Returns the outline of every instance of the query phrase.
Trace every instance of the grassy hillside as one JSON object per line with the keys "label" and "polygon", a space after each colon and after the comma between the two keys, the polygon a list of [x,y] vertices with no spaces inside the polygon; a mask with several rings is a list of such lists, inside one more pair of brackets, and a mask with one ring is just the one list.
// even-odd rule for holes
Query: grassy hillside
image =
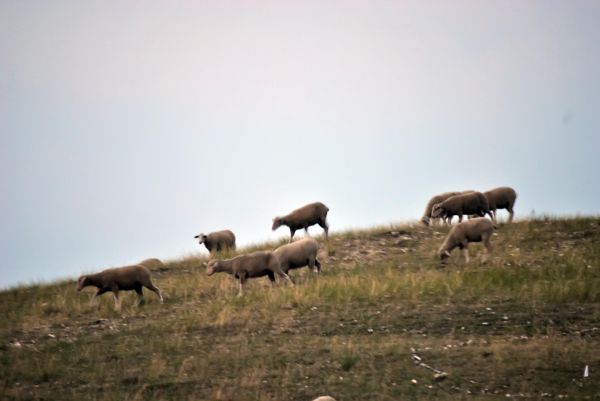
{"label": "grassy hillside", "polygon": [[[0,292],[0,399],[13,400],[292,400],[305,401],[326,393],[341,401],[357,400],[532,399],[600,399],[600,218],[574,218],[533,220],[500,226],[492,241],[496,252],[484,266],[474,259],[465,267],[455,251],[447,268],[441,268],[433,257],[448,229],[442,227],[394,226],[333,235],[327,245],[322,242],[322,274],[318,277],[305,269],[290,273],[297,285],[293,288],[282,284],[270,290],[267,278],[251,280],[245,296],[238,299],[236,281],[226,274],[206,277],[202,259],[190,258],[170,263],[155,273],[155,283],[164,291],[165,303],[160,305],[153,293],[146,291],[146,304],[134,308],[135,293],[124,294],[122,312],[114,312],[112,295],[106,294],[94,306],[88,301],[92,290],[76,293],[74,281]],[[471,248],[471,257],[483,248],[477,244]],[[582,378],[585,365],[589,366],[590,378]],[[253,248],[273,248],[274,243]]]}

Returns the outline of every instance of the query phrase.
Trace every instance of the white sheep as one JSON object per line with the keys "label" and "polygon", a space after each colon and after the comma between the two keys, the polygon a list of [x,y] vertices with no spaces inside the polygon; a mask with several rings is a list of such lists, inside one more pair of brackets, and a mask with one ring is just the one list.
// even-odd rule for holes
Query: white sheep
{"label": "white sheep", "polygon": [[159,289],[151,282],[151,273],[147,267],[140,265],[134,265],[124,267],[107,269],[95,274],[83,275],[79,277],[78,282],[77,291],[81,291],[84,287],[91,286],[97,287],[98,289],[94,297],[95,298],[106,292],[113,292],[115,300],[115,308],[121,309],[121,302],[119,298],[119,291],[135,290],[138,297],[136,305],[139,305],[143,299],[143,292],[142,288],[145,287],[156,293],[162,304],[163,298]]}
{"label": "white sheep", "polygon": [[462,254],[464,254],[465,262],[469,263],[468,248],[469,243],[474,242],[483,242],[488,254],[492,252],[492,247],[490,241],[492,235],[495,227],[491,220],[484,218],[476,218],[459,223],[451,229],[438,251],[438,254],[442,264],[446,263],[451,251],[456,247],[460,248]]}
{"label": "white sheep", "polygon": [[290,270],[307,266],[312,270],[319,273],[321,269],[321,264],[317,258],[317,255],[319,248],[318,242],[311,238],[304,238],[304,239],[280,246],[273,252],[279,260],[282,271],[286,273]]}

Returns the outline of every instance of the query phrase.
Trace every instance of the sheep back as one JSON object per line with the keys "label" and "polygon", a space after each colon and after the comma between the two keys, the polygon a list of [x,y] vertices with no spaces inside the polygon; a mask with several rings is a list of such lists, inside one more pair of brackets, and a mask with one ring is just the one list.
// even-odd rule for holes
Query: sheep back
{"label": "sheep back", "polygon": [[195,237],[199,239],[199,243],[202,244],[203,243],[209,252],[215,251],[219,251],[227,249],[236,249],[236,239],[234,233],[230,230],[223,230],[221,231],[212,232],[206,235],[204,234],[200,234]]}
{"label": "sheep back", "polygon": [[329,208],[321,202],[315,202],[296,209],[285,216],[281,217],[282,223],[294,229],[299,229],[316,224],[320,221],[325,221]]}
{"label": "sheep back", "polygon": [[304,239],[288,244],[280,246],[273,252],[278,259],[282,270],[287,273],[291,269],[301,268],[308,265],[316,260],[319,247],[318,242],[311,238],[304,238]]}
{"label": "sheep back", "polygon": [[467,215],[476,214],[482,216],[489,211],[489,205],[487,199],[483,193],[479,192],[469,192],[453,196],[435,206],[440,208],[441,214],[447,217],[450,217],[454,215]]}
{"label": "sheep back", "polygon": [[513,207],[517,197],[517,193],[513,188],[509,187],[498,187],[484,193],[488,201],[490,210],[502,209],[506,209],[511,210]]}
{"label": "sheep back", "polygon": [[213,260],[208,263],[207,270],[207,274],[210,275],[220,271],[228,272],[237,278],[242,277],[260,277],[266,275],[270,272],[279,273],[281,269],[278,258],[272,252],[264,251],[259,251],[244,255],[241,255],[231,259],[221,260]]}
{"label": "sheep back", "polygon": [[147,266],[137,265],[123,267],[107,269],[95,274],[83,276],[84,280],[83,286],[92,285],[104,289],[112,289],[115,287],[121,290],[132,290],[142,285],[145,286],[151,283],[151,274]]}
{"label": "sheep back", "polygon": [[429,225],[429,220],[432,216],[432,212],[433,206],[444,201],[449,198],[456,195],[460,194],[460,192],[444,192],[446,193],[439,194],[432,197],[427,204],[423,216],[421,220],[424,224]]}
{"label": "sheep back", "polygon": [[164,266],[163,262],[159,259],[155,258],[151,258],[143,260],[139,263],[138,264],[138,265],[145,266],[150,269],[160,268],[164,267]]}

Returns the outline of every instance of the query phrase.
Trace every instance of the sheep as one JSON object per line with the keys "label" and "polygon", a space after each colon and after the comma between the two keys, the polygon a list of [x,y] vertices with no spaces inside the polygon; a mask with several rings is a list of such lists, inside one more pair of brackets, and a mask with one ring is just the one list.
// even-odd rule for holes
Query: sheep
{"label": "sheep", "polygon": [[194,238],[198,239],[199,245],[204,244],[206,248],[209,252],[211,254],[226,250],[227,249],[236,250],[236,240],[235,236],[233,232],[229,230],[221,230],[223,231],[212,232],[207,235],[202,233],[195,236]]}
{"label": "sheep", "polygon": [[329,396],[321,396],[317,398],[312,401],[336,401],[333,397]]}
{"label": "sheep", "polygon": [[308,236],[308,227],[317,224],[323,228],[324,230],[326,240],[327,240],[329,227],[326,220],[327,215],[329,208],[320,202],[315,202],[299,208],[284,216],[274,218],[273,221],[272,230],[274,231],[282,225],[288,226],[290,230],[290,243],[292,242],[295,231],[303,228]]}
{"label": "sheep", "polygon": [[433,206],[444,201],[450,197],[460,194],[460,192],[444,192],[446,193],[439,194],[432,197],[427,204],[423,215],[420,221],[426,226],[430,224],[432,217],[432,210]]}
{"label": "sheep", "polygon": [[164,266],[163,262],[159,259],[155,258],[150,258],[142,261],[138,263],[139,265],[144,266],[145,266],[150,269],[159,269],[164,267]]}
{"label": "sheep", "polygon": [[143,286],[156,293],[159,298],[161,303],[163,303],[163,298],[159,289],[152,284],[150,271],[147,267],[140,265],[132,265],[123,267],[107,269],[95,274],[85,275],[80,276],[78,280],[77,292],[88,286],[94,286],[98,288],[96,293],[94,299],[106,292],[112,291],[115,301],[115,306],[119,311],[121,308],[121,303],[119,297],[119,291],[124,291],[135,290],[137,294],[137,301],[136,306],[142,302],[143,298]]}
{"label": "sheep", "polygon": [[497,222],[496,209],[506,209],[509,213],[509,218],[508,222],[511,223],[513,219],[514,215],[513,207],[515,203],[517,197],[517,193],[513,188],[509,187],[499,187],[483,193],[487,199],[489,204],[490,214],[494,222]]}
{"label": "sheep", "polygon": [[434,205],[432,209],[432,218],[437,218],[439,217],[446,218],[446,223],[450,225],[453,215],[459,215],[459,222],[462,222],[463,215],[477,215],[482,217],[486,214],[490,214],[487,198],[480,192],[469,192],[453,196],[440,203]]}
{"label": "sheep", "polygon": [[258,251],[253,253],[239,256],[231,259],[221,260],[212,260],[208,262],[207,269],[207,275],[210,276],[218,272],[225,272],[231,274],[239,280],[239,289],[238,296],[243,296],[243,286],[248,278],[267,276],[273,285],[275,281],[275,274],[276,274],[288,281],[293,286],[294,284],[287,274],[281,268],[280,263],[277,257],[273,252],[263,251]]}
{"label": "sheep", "polygon": [[450,254],[454,248],[459,247],[465,258],[465,263],[469,263],[468,248],[468,244],[472,242],[483,242],[488,254],[492,251],[490,240],[495,227],[494,223],[490,220],[485,218],[475,218],[458,224],[451,229],[438,251],[438,255],[442,264],[445,265]]}
{"label": "sheep", "polygon": [[[459,192],[446,192],[435,196],[430,199],[427,205],[423,216],[420,221],[426,226],[427,226],[431,223],[433,218],[432,213],[433,206],[444,201],[449,198],[456,195],[464,194],[474,192],[476,192],[472,190],[467,190]],[[445,223],[445,218],[443,218],[443,219]]]}
{"label": "sheep", "polygon": [[273,252],[279,260],[282,271],[286,273],[290,270],[307,266],[315,272],[320,272],[321,268],[321,264],[317,258],[317,254],[319,247],[318,242],[311,238],[304,238],[304,239],[291,243],[280,246]]}

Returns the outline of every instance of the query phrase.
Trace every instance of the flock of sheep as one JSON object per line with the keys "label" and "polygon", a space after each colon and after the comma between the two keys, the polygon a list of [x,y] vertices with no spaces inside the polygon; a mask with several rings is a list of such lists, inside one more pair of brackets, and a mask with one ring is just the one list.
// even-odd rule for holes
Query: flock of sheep
{"label": "flock of sheep", "polygon": [[[239,296],[243,295],[243,287],[248,278],[267,276],[273,285],[276,275],[287,281],[290,285],[294,285],[288,274],[289,270],[307,266],[316,272],[321,271],[321,264],[317,258],[319,247],[317,242],[308,236],[293,243],[294,232],[303,228],[308,235],[308,228],[317,224],[323,228],[326,241],[329,227],[326,220],[329,208],[322,203],[316,202],[301,207],[284,216],[274,218],[272,228],[273,232],[281,226],[287,226],[290,231],[290,242],[272,251],[260,251],[242,255],[229,259],[213,259],[208,262],[207,269],[208,276],[220,272],[229,273],[239,280]],[[450,226],[453,216],[459,216],[459,223],[452,227],[438,251],[441,263],[445,264],[452,250],[458,247],[468,264],[468,245],[472,242],[483,242],[487,252],[491,252],[490,239],[494,231],[497,209],[506,209],[509,213],[509,223],[515,214],[513,209],[517,195],[513,188],[507,187],[500,187],[483,193],[475,191],[449,192],[434,196],[428,203],[421,222],[426,225],[433,224],[437,219]],[[163,299],[159,289],[153,285],[147,264],[163,264],[158,259],[149,259],[137,265],[108,269],[95,274],[81,276],[78,280],[78,292],[89,285],[98,288],[94,298],[106,292],[113,292],[116,307],[120,309],[119,291],[135,290],[138,295],[137,305],[143,300],[143,286],[155,292],[162,303]],[[230,229],[206,234],[200,234],[195,237],[214,256],[224,250],[236,250],[235,234]],[[463,216],[468,216],[469,220],[463,221]],[[484,218],[488,214],[491,220]]]}

